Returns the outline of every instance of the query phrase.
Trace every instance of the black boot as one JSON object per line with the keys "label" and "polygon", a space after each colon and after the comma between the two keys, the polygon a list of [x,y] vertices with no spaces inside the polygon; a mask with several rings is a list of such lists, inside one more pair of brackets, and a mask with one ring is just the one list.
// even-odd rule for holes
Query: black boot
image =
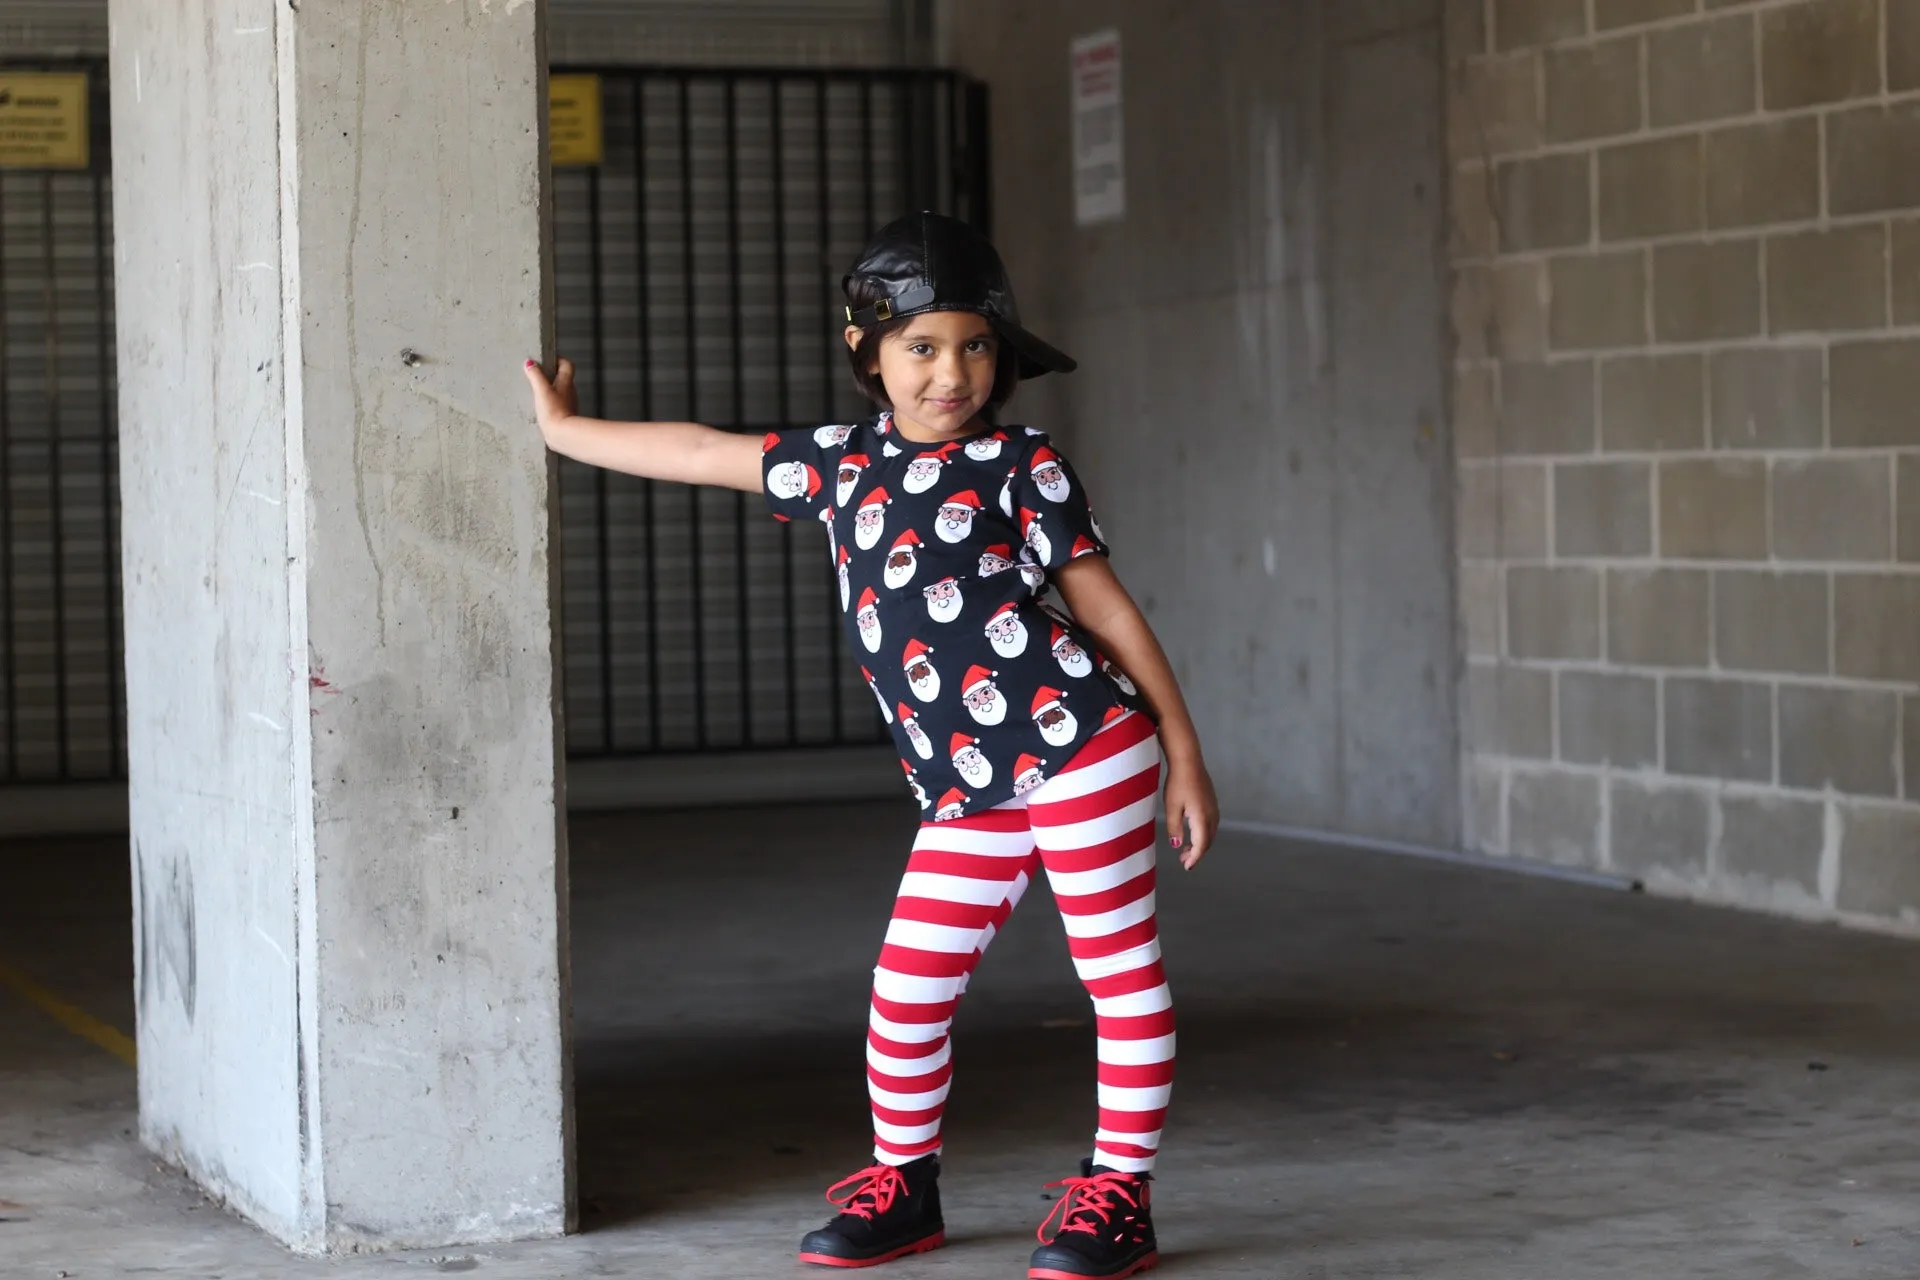
{"label": "black boot", "polygon": [[[1121,1280],[1153,1267],[1158,1261],[1157,1245],[1150,1215],[1150,1175],[1117,1172],[1083,1159],[1082,1176],[1049,1185],[1065,1189],[1038,1232],[1043,1244],[1030,1258],[1029,1280]],[[1059,1219],[1051,1239],[1046,1232]]]}
{"label": "black boot", "polygon": [[827,1193],[828,1200],[844,1209],[823,1228],[810,1233],[802,1241],[799,1257],[802,1262],[835,1267],[867,1267],[938,1248],[944,1243],[944,1226],[937,1187],[938,1157],[929,1154],[903,1166],[873,1165],[837,1183]]}

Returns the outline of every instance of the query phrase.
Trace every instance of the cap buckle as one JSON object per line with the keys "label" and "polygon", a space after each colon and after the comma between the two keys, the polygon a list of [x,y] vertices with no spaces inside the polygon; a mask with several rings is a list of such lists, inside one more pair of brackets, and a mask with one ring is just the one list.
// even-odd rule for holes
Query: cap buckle
{"label": "cap buckle", "polygon": [[877,322],[885,322],[891,319],[893,315],[892,307],[890,298],[883,298],[874,303],[873,310]]}

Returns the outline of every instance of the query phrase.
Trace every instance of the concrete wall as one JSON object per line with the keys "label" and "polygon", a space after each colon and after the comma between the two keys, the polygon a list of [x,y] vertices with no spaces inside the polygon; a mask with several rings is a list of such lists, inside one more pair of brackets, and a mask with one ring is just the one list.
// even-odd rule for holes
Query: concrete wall
{"label": "concrete wall", "polygon": [[566,874],[558,773],[548,454],[527,420],[520,360],[549,346],[540,6],[418,5],[409,0],[263,6],[250,0],[206,0],[188,19],[138,0],[115,0],[112,62],[128,711],[142,1138],[282,1239],[305,1250],[428,1245],[560,1233],[573,1212],[566,990]]}
{"label": "concrete wall", "polygon": [[1468,646],[1469,842],[1483,851],[1630,873],[1663,890],[1799,913],[1920,928],[1920,268],[1920,3],[1908,0],[1807,0],[1753,5],[1708,0],[1453,0],[1448,14],[1462,603]]}
{"label": "concrete wall", "polygon": [[[1442,76],[1437,4],[1416,2],[1243,4],[1236,0],[1025,3],[1020,0],[965,0],[940,15],[947,56],[991,86],[996,234],[1033,327],[1080,359],[1080,371],[1024,387],[1010,414],[1067,436],[1117,549],[1116,563],[1170,651],[1201,727],[1228,817],[1451,845],[1458,837],[1451,465],[1444,417]],[[1070,38],[1111,25],[1122,35],[1128,216],[1121,223],[1079,228],[1072,219],[1068,66]]]}
{"label": "concrete wall", "polygon": [[250,36],[254,57],[215,59],[209,33],[250,24],[231,0],[189,25],[131,3],[118,7],[120,59],[114,67],[115,199],[123,565],[135,892],[134,944],[143,1140],[229,1197],[238,1209],[283,1236],[294,1234],[319,1190],[317,1163],[308,1155],[299,969],[294,966],[301,898],[295,848],[312,841],[299,791],[306,778],[290,740],[305,731],[304,661],[289,629],[295,593],[286,568],[298,546],[285,499],[292,480],[283,434],[286,406],[277,121],[269,105],[278,94],[271,34]]}

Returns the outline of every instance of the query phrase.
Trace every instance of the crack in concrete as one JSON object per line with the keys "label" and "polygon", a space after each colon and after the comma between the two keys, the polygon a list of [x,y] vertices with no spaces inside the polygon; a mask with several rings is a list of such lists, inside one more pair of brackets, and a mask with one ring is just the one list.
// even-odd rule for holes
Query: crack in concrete
{"label": "crack in concrete", "polygon": [[355,259],[361,223],[365,147],[361,143],[365,136],[366,81],[369,34],[363,18],[357,30],[353,172],[346,249],[346,285],[345,296],[347,363],[353,406],[353,477],[357,518],[376,579],[375,608],[379,636],[383,648],[387,639],[385,573],[374,541],[367,509],[364,456],[365,438],[364,405],[358,349],[357,314],[357,267]]}

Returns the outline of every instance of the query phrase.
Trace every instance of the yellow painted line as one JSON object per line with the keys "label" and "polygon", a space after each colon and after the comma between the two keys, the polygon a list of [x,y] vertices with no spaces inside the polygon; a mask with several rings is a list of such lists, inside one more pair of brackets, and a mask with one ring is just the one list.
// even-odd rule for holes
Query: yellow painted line
{"label": "yellow painted line", "polygon": [[89,1041],[131,1067],[136,1064],[136,1048],[133,1040],[120,1031],[61,999],[10,966],[0,962],[0,984],[9,987],[73,1034]]}

